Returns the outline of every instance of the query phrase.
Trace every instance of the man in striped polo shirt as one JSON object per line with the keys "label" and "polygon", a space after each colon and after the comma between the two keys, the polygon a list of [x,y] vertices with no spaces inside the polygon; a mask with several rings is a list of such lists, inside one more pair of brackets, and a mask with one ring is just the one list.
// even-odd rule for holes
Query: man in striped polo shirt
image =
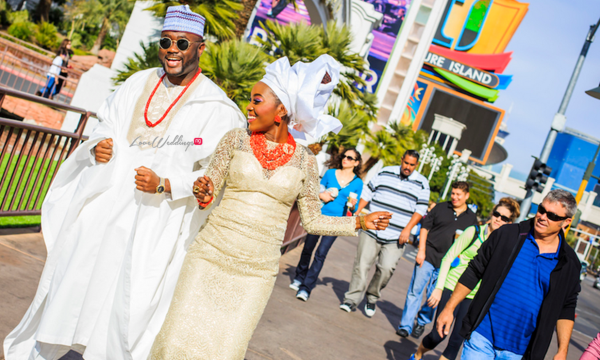
{"label": "man in striped polo shirt", "polygon": [[[366,288],[367,303],[365,307],[365,314],[370,317],[374,315],[377,301],[380,297],[380,292],[388,283],[404,250],[404,244],[408,241],[412,228],[418,224],[427,209],[430,193],[428,180],[415,170],[419,159],[419,153],[414,150],[407,150],[403,156],[401,165],[384,167],[369,183],[364,186],[358,208],[357,213],[370,203],[370,211],[390,211],[393,215],[387,229],[383,231],[368,230],[359,232],[359,242],[349,289],[340,308],[348,312],[352,311],[362,300]],[[372,265],[377,260],[376,271],[367,288],[367,275]]]}

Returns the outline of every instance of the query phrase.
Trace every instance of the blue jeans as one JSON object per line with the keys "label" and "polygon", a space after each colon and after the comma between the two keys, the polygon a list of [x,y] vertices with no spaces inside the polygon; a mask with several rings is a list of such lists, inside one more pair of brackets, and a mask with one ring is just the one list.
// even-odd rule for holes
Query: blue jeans
{"label": "blue jeans", "polygon": [[41,89],[40,90],[42,97],[49,98],[50,98],[56,95],[57,91],[58,90],[56,81],[54,76],[47,76],[47,82],[45,86]]}
{"label": "blue jeans", "polygon": [[419,312],[425,288],[428,299],[436,285],[439,271],[439,268],[435,268],[431,263],[424,261],[421,267],[415,263],[415,265],[405,302],[401,321],[398,329],[404,329],[411,333],[412,331],[414,320],[418,313],[417,323],[424,326],[432,321],[435,313],[435,308],[431,308],[425,303]]}
{"label": "blue jeans", "polygon": [[509,351],[495,348],[489,340],[475,331],[471,333],[471,338],[464,342],[463,349],[461,356],[461,360],[518,360],[522,359],[523,355],[519,355]]}
{"label": "blue jeans", "polygon": [[319,239],[319,235],[308,234],[306,238],[300,260],[296,269],[296,273],[295,280],[299,280],[302,284],[299,290],[304,290],[310,293],[314,289],[328,252],[337,237],[335,236],[322,236],[314,257],[312,264],[309,269],[310,258],[311,259],[313,251]]}

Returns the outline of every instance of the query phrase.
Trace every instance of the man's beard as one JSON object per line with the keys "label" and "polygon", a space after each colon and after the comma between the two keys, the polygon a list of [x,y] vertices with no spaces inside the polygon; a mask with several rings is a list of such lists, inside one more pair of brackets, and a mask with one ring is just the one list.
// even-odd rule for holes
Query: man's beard
{"label": "man's beard", "polygon": [[178,77],[183,77],[189,73],[189,72],[190,71],[186,72],[186,69],[190,67],[194,62],[198,63],[199,59],[196,57],[184,63],[182,58],[182,67],[180,72],[175,74],[171,74],[167,72],[166,61],[164,58],[159,58],[160,61],[164,71],[169,75],[171,76]]}

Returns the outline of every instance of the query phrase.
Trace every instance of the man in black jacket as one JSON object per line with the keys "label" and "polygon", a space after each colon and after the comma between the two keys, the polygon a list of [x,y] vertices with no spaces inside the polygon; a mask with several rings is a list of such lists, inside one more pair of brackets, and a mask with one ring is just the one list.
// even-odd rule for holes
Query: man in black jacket
{"label": "man in black jacket", "polygon": [[574,323],[575,308],[580,287],[578,279],[581,265],[573,249],[569,247],[564,236],[563,228],[569,225],[577,207],[574,197],[564,190],[553,190],[543,200],[534,219],[517,224],[504,226],[491,234],[460,279],[451,298],[438,318],[437,329],[440,334],[448,334],[452,323],[454,309],[481,280],[481,285],[462,324],[461,334],[466,338],[461,360],[506,359],[543,360],[550,344],[555,326],[557,330],[558,350],[554,360],[565,360]]}

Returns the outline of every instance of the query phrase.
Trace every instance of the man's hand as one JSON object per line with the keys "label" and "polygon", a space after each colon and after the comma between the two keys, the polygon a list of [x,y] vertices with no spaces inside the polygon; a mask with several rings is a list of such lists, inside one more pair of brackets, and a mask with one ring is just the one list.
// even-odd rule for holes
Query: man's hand
{"label": "man's hand", "polygon": [[136,189],[144,192],[152,194],[156,193],[156,189],[160,182],[160,178],[152,170],[142,166],[134,170],[138,173],[135,178]]}
{"label": "man's hand", "polygon": [[112,157],[113,153],[113,142],[112,138],[108,138],[99,142],[95,147],[95,158],[96,162],[101,163],[106,163],[110,161]]}
{"label": "man's hand", "polygon": [[416,257],[416,262],[419,266],[423,266],[422,265],[425,260],[426,255],[425,251],[421,251],[420,248]]}
{"label": "man's hand", "polygon": [[441,338],[443,338],[449,334],[451,326],[454,320],[453,309],[451,310],[445,307],[443,311],[440,314],[437,321],[436,326],[437,331]]}
{"label": "man's hand", "polygon": [[442,291],[443,290],[435,288],[437,289],[434,289],[431,295],[427,301],[427,304],[432,308],[436,308],[441,300]]}
{"label": "man's hand", "polygon": [[410,237],[410,230],[409,230],[406,228],[404,228],[401,233],[399,237],[399,245],[403,245],[409,241]]}
{"label": "man's hand", "polygon": [[553,358],[553,360],[566,360],[567,356],[566,354],[561,353],[557,353]]}

